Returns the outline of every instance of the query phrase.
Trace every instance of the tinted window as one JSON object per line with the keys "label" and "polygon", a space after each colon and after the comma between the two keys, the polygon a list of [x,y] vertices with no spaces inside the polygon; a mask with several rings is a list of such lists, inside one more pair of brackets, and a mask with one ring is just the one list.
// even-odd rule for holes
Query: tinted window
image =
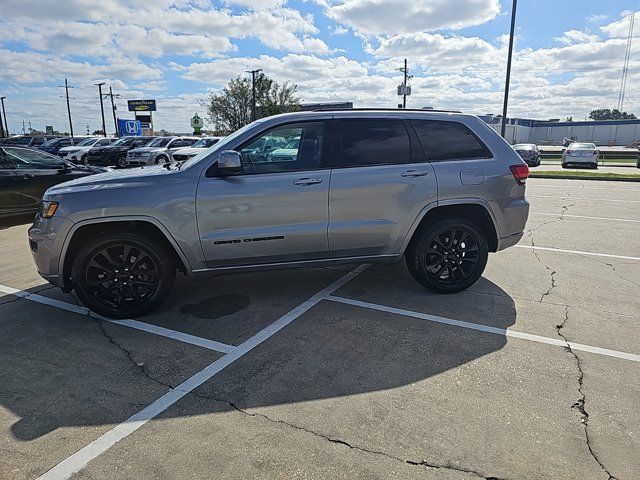
{"label": "tinted window", "polygon": [[149,139],[147,138],[137,138],[132,141],[131,145],[135,147],[139,147],[147,145],[149,143]]}
{"label": "tinted window", "polygon": [[1,149],[0,152],[0,169],[12,169],[15,167],[14,166],[7,157]]}
{"label": "tinted window", "polygon": [[4,150],[7,155],[10,159],[15,164],[17,169],[53,169],[60,168],[66,164],[58,158],[36,150],[6,147]]}
{"label": "tinted window", "polygon": [[[239,148],[245,173],[269,173],[316,169],[322,166],[323,151],[325,148],[326,122],[306,122],[302,123],[285,125],[270,130],[254,138]],[[287,148],[290,144],[293,148]]]}
{"label": "tinted window", "polygon": [[406,128],[401,120],[359,119],[348,119],[340,121],[342,132],[342,157],[338,165],[347,167],[373,165],[403,164],[410,163],[410,141]]}
{"label": "tinted window", "polygon": [[492,155],[488,149],[472,132],[469,128],[462,124],[457,122],[419,120],[411,120],[428,160],[432,161],[453,160],[459,160],[479,158],[490,158]]}

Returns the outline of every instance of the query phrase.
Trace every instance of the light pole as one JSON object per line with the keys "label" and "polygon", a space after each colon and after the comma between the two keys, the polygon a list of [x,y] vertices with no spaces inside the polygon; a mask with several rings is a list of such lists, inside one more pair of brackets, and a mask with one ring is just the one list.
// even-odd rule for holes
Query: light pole
{"label": "light pole", "polygon": [[105,120],[103,103],[102,86],[105,85],[105,82],[101,82],[93,85],[99,86],[98,87],[99,91],[100,104],[101,112],[102,126],[103,136],[105,137],[107,136],[106,131],[106,127]]}
{"label": "light pole", "polygon": [[256,70],[245,71],[245,73],[251,73],[252,77],[252,108],[251,121],[255,121],[256,119],[256,88],[255,86],[256,74],[262,71],[262,69],[254,69]]}
{"label": "light pole", "polygon": [[516,17],[517,0],[513,0],[510,33],[509,47],[507,65],[504,100],[502,121],[501,130],[501,136],[505,138],[507,115],[508,101],[510,81],[512,57],[514,38],[515,23]]}
{"label": "light pole", "polygon": [[10,135],[10,130],[7,121],[5,108],[4,101],[6,98],[6,96],[2,96],[0,99],[2,109],[2,113],[4,120],[4,124],[6,127],[6,136],[9,137]]}

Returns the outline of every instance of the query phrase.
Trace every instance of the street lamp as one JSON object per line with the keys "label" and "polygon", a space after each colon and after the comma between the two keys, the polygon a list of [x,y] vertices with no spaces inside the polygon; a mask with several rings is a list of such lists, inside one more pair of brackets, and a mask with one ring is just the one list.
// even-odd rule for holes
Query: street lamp
{"label": "street lamp", "polygon": [[263,71],[261,70],[263,69],[257,69],[253,70],[245,71],[245,73],[251,73],[252,75],[252,111],[251,120],[254,121],[256,120],[256,93],[255,84],[256,74]]}

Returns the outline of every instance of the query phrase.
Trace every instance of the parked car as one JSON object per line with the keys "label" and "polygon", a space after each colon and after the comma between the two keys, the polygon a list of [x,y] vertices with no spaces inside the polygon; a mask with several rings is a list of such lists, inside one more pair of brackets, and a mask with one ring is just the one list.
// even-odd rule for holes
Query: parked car
{"label": "parked car", "polygon": [[536,144],[517,144],[513,146],[513,148],[527,164],[530,167],[536,167],[540,165],[540,157],[541,153]]}
{"label": "parked car", "polygon": [[3,145],[0,149],[0,217],[35,212],[40,208],[42,194],[51,186],[74,179],[106,171],[106,169],[100,168],[81,167],[44,152],[28,148]]}
{"label": "parked car", "polygon": [[76,144],[81,143],[87,137],[60,137],[49,140],[43,143],[38,148],[43,151],[49,153],[53,155],[59,155],[60,149],[68,146],[72,146]]}
{"label": "parked car", "polygon": [[126,165],[126,160],[127,152],[132,149],[144,146],[154,139],[154,137],[144,136],[131,136],[129,137],[123,137],[106,146],[92,148],[87,152],[86,157],[87,164],[101,166],[114,166],[118,168],[124,168]]}
{"label": "parked car", "polygon": [[198,139],[194,137],[158,137],[143,147],[133,149],[128,152],[126,162],[126,166],[134,166],[160,164],[166,163],[171,160],[171,152],[175,150],[193,145]]}
{"label": "parked car", "polygon": [[599,151],[594,143],[574,143],[576,142],[570,144],[568,148],[563,153],[561,162],[562,168],[566,168],[569,166],[586,166],[593,169],[598,169]]}
{"label": "parked car", "polygon": [[172,159],[176,161],[183,161],[188,159],[194,156],[211,147],[220,141],[223,137],[203,137],[189,147],[182,148],[174,150],[171,154]]}
{"label": "parked car", "polygon": [[58,155],[70,162],[78,164],[86,164],[87,160],[86,155],[91,148],[96,147],[108,146],[116,140],[112,138],[103,138],[89,137],[73,146],[63,147],[58,151]]}
{"label": "parked car", "polygon": [[[115,171],[65,183],[49,189],[43,199],[43,207],[29,231],[30,246],[40,275],[69,293],[73,289],[84,304],[97,313],[116,318],[132,318],[153,310],[170,294],[177,268],[196,280],[218,273],[277,267],[308,267],[357,262],[397,263],[405,256],[409,271],[417,281],[434,292],[456,293],[474,284],[483,273],[489,254],[516,244],[522,236],[530,207],[524,195],[528,166],[496,132],[476,116],[428,111],[346,111],[300,112],[263,118],[241,129],[190,160],[145,168]],[[293,137],[300,137],[295,161],[258,161],[253,152],[269,138]]]}
{"label": "parked car", "polygon": [[20,136],[16,136],[7,138],[0,139],[0,145],[18,146],[35,148],[50,140],[57,138],[60,138],[60,136],[45,136],[39,135],[31,136],[24,135]]}

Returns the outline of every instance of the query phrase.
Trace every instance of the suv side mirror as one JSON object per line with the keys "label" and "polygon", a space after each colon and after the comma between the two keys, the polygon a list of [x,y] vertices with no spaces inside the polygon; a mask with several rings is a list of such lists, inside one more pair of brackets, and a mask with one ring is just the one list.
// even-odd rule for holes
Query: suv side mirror
{"label": "suv side mirror", "polygon": [[221,175],[227,175],[242,172],[241,155],[239,152],[232,150],[225,150],[220,153],[216,165],[216,172]]}

